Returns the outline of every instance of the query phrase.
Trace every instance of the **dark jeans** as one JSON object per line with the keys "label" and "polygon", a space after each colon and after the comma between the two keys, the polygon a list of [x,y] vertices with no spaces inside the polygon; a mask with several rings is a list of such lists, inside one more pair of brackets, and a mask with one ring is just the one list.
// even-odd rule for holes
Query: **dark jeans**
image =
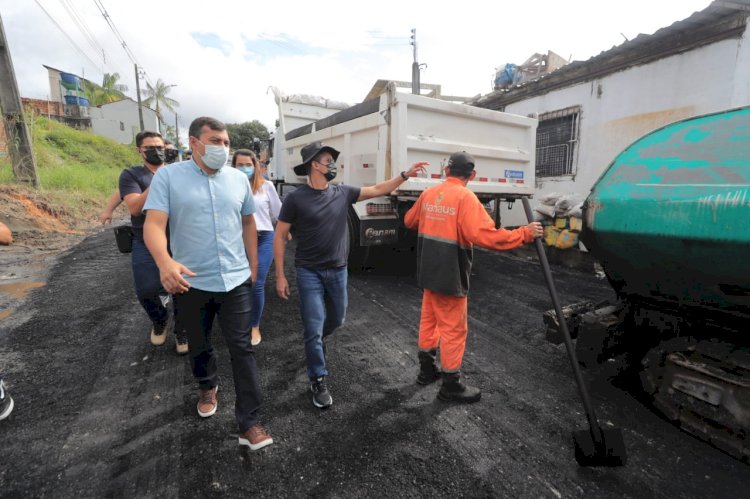
{"label": "dark jeans", "polygon": [[168,303],[169,295],[162,287],[158,268],[142,239],[134,237],[133,242],[131,262],[136,294],[139,301],[154,325],[162,326],[167,320],[169,313],[164,303]]}
{"label": "dark jeans", "polygon": [[256,327],[260,325],[263,310],[265,301],[265,283],[267,275],[273,259],[273,247],[274,231],[258,231],[258,270],[253,291],[251,326]]}
{"label": "dark jeans", "polygon": [[175,295],[175,305],[179,312],[181,325],[186,330],[189,347],[189,356],[192,370],[201,390],[207,390],[218,385],[217,357],[210,338],[214,317],[218,315],[219,322],[230,356],[236,393],[235,414],[241,432],[244,432],[258,421],[258,415],[262,398],[259,373],[249,335],[252,286],[251,279],[228,292],[210,292],[193,288],[181,295]]}

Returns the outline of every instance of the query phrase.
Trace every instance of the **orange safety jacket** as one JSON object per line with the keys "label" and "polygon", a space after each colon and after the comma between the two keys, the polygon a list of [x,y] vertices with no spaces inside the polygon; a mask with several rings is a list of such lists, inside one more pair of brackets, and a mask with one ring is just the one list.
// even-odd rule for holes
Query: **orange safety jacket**
{"label": "orange safety jacket", "polygon": [[456,296],[466,296],[468,292],[474,245],[493,250],[509,250],[533,241],[533,232],[525,226],[514,230],[496,229],[494,222],[474,193],[465,186],[462,180],[449,176],[446,181],[423,192],[404,218],[404,224],[409,228],[418,231],[418,248],[417,265],[419,286],[441,294]]}

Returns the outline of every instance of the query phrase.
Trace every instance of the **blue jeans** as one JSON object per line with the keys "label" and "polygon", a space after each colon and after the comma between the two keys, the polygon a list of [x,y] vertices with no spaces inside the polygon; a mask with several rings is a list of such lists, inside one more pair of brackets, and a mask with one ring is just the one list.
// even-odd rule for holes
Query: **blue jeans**
{"label": "blue jeans", "polygon": [[325,356],[323,348],[323,339],[344,323],[348,301],[347,290],[347,268],[313,269],[302,267],[296,267],[296,274],[298,289],[300,297],[300,309],[304,330],[303,337],[307,366],[307,374],[310,380],[328,375],[325,365]]}
{"label": "blue jeans", "polygon": [[136,296],[154,325],[161,326],[167,321],[168,311],[164,304],[169,296],[162,286],[160,280],[160,272],[142,239],[134,237],[133,241],[131,262]]}
{"label": "blue jeans", "polygon": [[252,289],[252,283],[248,278],[246,282],[227,292],[211,292],[192,288],[185,293],[175,295],[175,306],[180,310],[180,321],[186,332],[189,345],[189,356],[193,374],[201,390],[213,388],[218,384],[217,356],[212,345],[211,334],[214,318],[218,316],[220,326],[230,357],[235,388],[235,415],[240,432],[244,432],[257,422],[262,399],[260,377],[253,349],[250,342],[249,326]]}
{"label": "blue jeans", "polygon": [[267,275],[273,260],[273,247],[274,231],[258,231],[258,270],[253,291],[251,321],[251,327],[258,327],[260,323],[265,301],[265,290],[264,288]]}

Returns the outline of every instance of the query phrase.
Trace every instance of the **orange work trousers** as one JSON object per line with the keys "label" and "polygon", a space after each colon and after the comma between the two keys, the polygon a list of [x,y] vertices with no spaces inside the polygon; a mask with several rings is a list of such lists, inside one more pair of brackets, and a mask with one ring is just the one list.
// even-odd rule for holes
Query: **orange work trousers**
{"label": "orange work trousers", "polygon": [[467,317],[467,297],[444,295],[424,288],[419,334],[418,346],[420,350],[432,350],[439,347],[441,368],[444,372],[456,372],[460,370],[465,349],[468,328]]}

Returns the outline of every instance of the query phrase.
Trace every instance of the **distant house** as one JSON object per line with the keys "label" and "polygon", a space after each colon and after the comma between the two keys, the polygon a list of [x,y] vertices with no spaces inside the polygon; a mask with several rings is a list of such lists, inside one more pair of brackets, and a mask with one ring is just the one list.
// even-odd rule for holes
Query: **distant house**
{"label": "distant house", "polygon": [[[50,102],[53,109],[58,110],[62,108],[64,112],[56,115],[54,110],[50,117],[78,128],[91,128],[95,134],[109,138],[123,144],[130,144],[140,129],[140,122],[137,102],[130,98],[97,107],[92,107],[85,94],[84,85],[88,80],[72,73],[68,73],[45,65],[48,72],[50,91]],[[154,110],[142,106],[144,129],[158,131],[158,119]]]}
{"label": "distant house", "polygon": [[41,107],[36,106],[37,110],[51,118],[55,119],[75,128],[86,129],[91,127],[89,112],[89,102],[85,94],[85,84],[87,80],[72,73],[69,73],[44,65],[48,72],[50,91],[50,97],[47,112]]}
{"label": "distant house", "polygon": [[[129,98],[96,107],[91,107],[89,111],[91,118],[91,124],[93,132],[98,135],[104,136],[123,144],[129,144],[133,142],[136,134],[140,131],[140,122],[137,102]],[[155,111],[147,107],[142,107],[144,130],[159,131],[158,118]]]}
{"label": "distant house", "polygon": [[[471,102],[476,106],[539,118],[536,149],[536,197],[552,193],[573,194],[585,198],[596,181],[620,152],[644,134],[672,122],[699,115],[750,105],[750,34],[746,23],[750,13],[750,0],[715,1],[705,9],[650,35],[641,35],[584,62],[576,61],[540,78],[483,96]],[[526,220],[520,203],[515,203],[512,209],[502,206],[501,214],[503,225],[521,225]]]}

